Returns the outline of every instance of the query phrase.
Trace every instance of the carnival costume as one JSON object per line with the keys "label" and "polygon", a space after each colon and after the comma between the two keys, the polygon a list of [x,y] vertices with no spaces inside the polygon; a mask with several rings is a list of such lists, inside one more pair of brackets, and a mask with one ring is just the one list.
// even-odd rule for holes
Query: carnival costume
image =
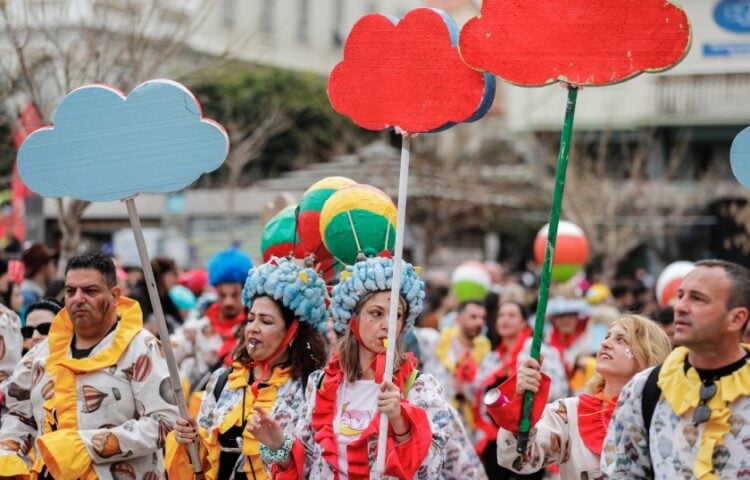
{"label": "carnival costume", "polygon": [[516,453],[518,428],[521,415],[522,395],[515,395],[516,378],[515,374],[499,387],[506,404],[497,410],[493,417],[500,427],[497,438],[497,460],[499,464],[518,473],[527,474],[555,464],[559,465],[561,479],[599,479],[604,477],[598,469],[603,440],[617,400],[606,398],[601,391],[595,395],[583,394],[578,397],[569,397],[548,403],[551,379],[543,373],[539,391],[534,397],[532,412],[532,423],[526,453],[520,454]]}
{"label": "carnival costume", "polygon": [[[257,297],[268,296],[292,312],[295,318],[276,352],[262,362],[246,366],[236,362],[232,364],[231,370],[221,369],[214,373],[203,396],[197,421],[199,427],[201,457],[206,478],[212,480],[230,478],[229,470],[244,473],[247,477],[259,480],[271,478],[269,466],[263,463],[259,450],[260,444],[244,426],[254,412],[253,406],[260,406],[278,421],[287,433],[291,433],[302,411],[305,390],[304,379],[293,379],[290,366],[278,366],[269,372],[269,365],[291,342],[298,328],[298,322],[304,322],[323,333],[327,317],[327,290],[324,282],[313,269],[300,267],[290,260],[275,258],[249,272],[243,291],[243,302],[250,308]],[[167,447],[167,468],[170,478],[192,478],[192,468],[186,450],[170,436]],[[258,380],[252,376],[255,366],[263,366],[263,375]],[[217,382],[223,375],[226,379],[226,386],[219,391],[215,391]]]}
{"label": "carnival costume", "polygon": [[[618,406],[606,437],[601,463],[603,472],[613,479],[654,479],[692,478],[707,480],[750,477],[750,363],[750,345],[742,345],[747,354],[742,360],[720,370],[700,372],[688,363],[689,349],[679,346],[667,358],[660,370],[657,381],[662,394],[656,403],[648,432],[644,426],[642,403],[644,388],[652,369],[640,372],[622,390]],[[694,425],[693,412],[702,403],[710,408],[710,416],[706,422]],[[710,380],[716,387],[714,395],[703,403],[700,399],[701,384]]]}
{"label": "carnival costume", "polygon": [[[16,313],[0,304],[0,398],[8,379],[19,362],[22,356],[23,338],[21,331],[20,321]],[[2,408],[3,403],[0,399],[0,409]]]}
{"label": "carnival costume", "polygon": [[[374,407],[348,410],[349,403],[342,403],[342,398],[356,401],[351,392],[370,390],[375,397],[383,372],[384,354],[377,354],[375,361],[375,381],[360,380],[348,383],[340,363],[338,354],[334,354],[324,369],[312,373],[308,382],[303,415],[295,428],[295,437],[287,436],[281,451],[267,451],[276,461],[273,468],[274,478],[281,479],[360,480],[371,478],[370,474],[375,462],[380,415]],[[393,430],[389,427],[384,477],[432,479],[440,478],[450,414],[439,387],[434,377],[417,372],[415,358],[407,354],[407,360],[394,372],[393,382],[402,392],[401,410],[408,423],[411,434],[402,444],[397,442]],[[339,284],[333,288],[331,311],[336,331],[341,333],[352,327],[355,337],[359,338],[355,309],[366,294],[390,290],[393,273],[393,259],[376,257],[360,261],[346,269]],[[411,328],[422,309],[424,285],[411,265],[403,262],[400,292],[406,303],[404,331]],[[287,460],[288,464],[284,470],[279,467]]]}
{"label": "carnival costume", "polygon": [[[498,427],[488,413],[484,401],[484,396],[487,391],[500,385],[517,372],[517,365],[530,356],[532,329],[528,327],[518,335],[514,345],[510,348],[506,348],[502,343],[498,344],[497,348],[486,355],[479,368],[476,380],[474,407],[474,416],[476,424],[476,430],[475,443],[478,454],[482,457],[487,447],[491,448],[492,452],[487,452],[491,457],[491,462],[497,463],[495,450],[498,431]],[[540,369],[551,379],[550,395],[547,401],[552,401],[568,396],[566,371],[562,363],[553,361],[544,361]],[[542,343],[540,353],[543,358],[554,358],[555,352],[548,346]]]}
{"label": "carnival costume", "polygon": [[[142,312],[136,301],[121,296],[116,308],[119,319],[115,328],[101,340],[86,358],[71,358],[71,350],[74,328],[66,309],[61,310],[54,319],[48,338],[36,345],[26,354],[10,379],[7,402],[9,413],[4,416],[0,438],[0,472],[7,477],[37,478],[44,466],[54,478],[91,480],[96,479],[140,478],[157,479],[163,476],[162,456],[160,451],[177,415],[166,363],[158,340],[142,327]],[[24,460],[33,445],[36,449],[34,464],[30,469]]]}

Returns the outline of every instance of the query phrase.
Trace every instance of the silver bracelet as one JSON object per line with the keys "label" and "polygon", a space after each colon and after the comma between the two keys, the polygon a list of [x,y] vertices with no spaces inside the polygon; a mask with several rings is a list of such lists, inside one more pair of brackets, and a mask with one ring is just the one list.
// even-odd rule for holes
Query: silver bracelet
{"label": "silver bracelet", "polygon": [[294,441],[292,434],[285,434],[284,442],[280,448],[275,450],[270,448],[264,444],[261,444],[259,448],[262,460],[265,464],[270,465],[274,463],[283,463],[289,459]]}

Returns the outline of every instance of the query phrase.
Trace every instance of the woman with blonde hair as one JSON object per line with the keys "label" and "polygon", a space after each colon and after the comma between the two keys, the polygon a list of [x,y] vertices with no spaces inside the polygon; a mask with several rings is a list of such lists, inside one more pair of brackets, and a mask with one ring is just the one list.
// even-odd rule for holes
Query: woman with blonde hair
{"label": "woman with blonde hair", "polygon": [[[516,379],[510,378],[486,399],[491,414],[500,427],[497,440],[499,465],[520,473],[530,473],[553,464],[560,464],[561,479],[594,479],[603,478],[599,467],[602,444],[620,392],[627,382],[640,371],[663,362],[671,350],[670,340],[656,323],[642,316],[625,314],[612,324],[597,353],[595,374],[586,385],[586,392],[578,397],[565,398],[546,405],[550,379],[539,371],[539,363],[529,358],[519,367]],[[523,392],[527,390],[534,392],[535,396],[532,412],[532,427],[526,450],[523,454],[517,454],[517,431]]]}

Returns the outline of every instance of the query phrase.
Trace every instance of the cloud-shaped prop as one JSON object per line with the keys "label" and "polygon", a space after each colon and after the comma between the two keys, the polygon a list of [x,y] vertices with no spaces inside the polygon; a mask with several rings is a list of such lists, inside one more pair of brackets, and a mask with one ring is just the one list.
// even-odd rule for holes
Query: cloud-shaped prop
{"label": "cloud-shaped prop", "polygon": [[730,151],[730,162],[732,171],[740,184],[745,188],[750,189],[750,126],[740,132],[733,140]]}
{"label": "cloud-shaped prop", "polygon": [[345,44],[343,61],[335,67],[329,78],[328,93],[333,108],[363,128],[374,130],[396,127],[410,133],[426,132],[446,128],[456,123],[476,120],[486,113],[494,100],[495,84],[493,76],[475,71],[462,62],[457,48],[458,26],[447,14],[439,10],[427,8],[416,8],[400,20],[379,14],[366,15],[355,24]]}
{"label": "cloud-shaped prop", "polygon": [[484,0],[480,17],[472,18],[462,29],[459,42],[461,54],[467,64],[480,70],[491,72],[509,82],[525,86],[537,86],[562,81],[577,85],[604,85],[620,82],[645,71],[660,71],[676,65],[687,53],[690,43],[690,25],[686,14],[682,9],[666,0]]}
{"label": "cloud-shaped prop", "polygon": [[54,127],[45,127],[34,132],[23,143],[18,154],[19,175],[30,189],[44,197],[69,197],[93,201],[109,201],[127,198],[141,192],[164,193],[182,189],[196,180],[202,173],[214,170],[222,164],[228,152],[228,139],[225,131],[218,123],[202,118],[200,105],[190,91],[178,83],[167,80],[151,80],[136,87],[127,98],[122,92],[104,85],[88,85],[75,89],[64,98],[55,112]]}

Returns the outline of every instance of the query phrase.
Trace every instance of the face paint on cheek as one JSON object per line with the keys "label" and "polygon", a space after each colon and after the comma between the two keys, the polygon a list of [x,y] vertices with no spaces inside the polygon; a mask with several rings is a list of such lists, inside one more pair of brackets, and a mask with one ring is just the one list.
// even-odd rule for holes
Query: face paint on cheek
{"label": "face paint on cheek", "polygon": [[102,319],[105,316],[109,309],[111,305],[109,301],[105,299],[101,300],[97,300],[97,309]]}
{"label": "face paint on cheek", "polygon": [[634,357],[634,355],[630,349],[631,348],[626,348],[625,350],[625,354],[627,358],[632,360]]}

